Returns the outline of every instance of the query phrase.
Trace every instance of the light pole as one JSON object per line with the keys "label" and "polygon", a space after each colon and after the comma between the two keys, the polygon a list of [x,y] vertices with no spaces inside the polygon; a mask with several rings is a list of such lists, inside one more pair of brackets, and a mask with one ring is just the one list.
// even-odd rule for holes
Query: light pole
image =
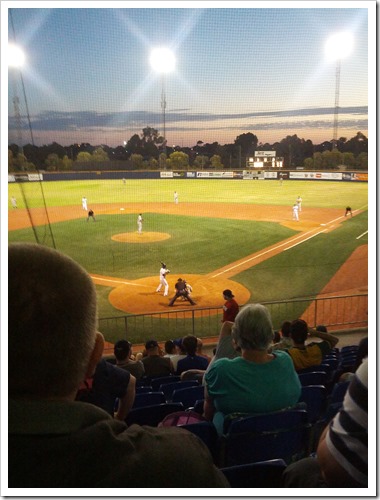
{"label": "light pole", "polygon": [[335,80],[335,103],[334,110],[333,133],[333,148],[337,149],[338,133],[338,125],[339,105],[340,83],[341,60],[346,57],[351,53],[353,46],[353,37],[351,33],[347,32],[341,32],[333,35],[326,41],[325,50],[326,54],[329,60],[336,61]]}
{"label": "light pole", "polygon": [[166,155],[166,142],[167,144],[166,135],[166,104],[165,75],[173,71],[175,67],[175,57],[173,53],[170,49],[164,48],[157,48],[152,50],[150,57],[150,63],[152,67],[156,72],[161,74],[162,78],[161,106],[162,111],[163,131],[163,151]]}
{"label": "light pole", "polygon": [[[13,102],[15,118],[16,125],[17,131],[17,138],[19,150],[20,153],[23,154],[22,136],[21,117],[19,104],[20,100],[18,96],[16,79],[14,74],[14,93]],[[24,53],[21,48],[13,44],[9,44],[8,49],[8,58],[9,56],[8,65],[10,68],[19,69],[21,75],[21,69],[25,61],[25,57]]]}

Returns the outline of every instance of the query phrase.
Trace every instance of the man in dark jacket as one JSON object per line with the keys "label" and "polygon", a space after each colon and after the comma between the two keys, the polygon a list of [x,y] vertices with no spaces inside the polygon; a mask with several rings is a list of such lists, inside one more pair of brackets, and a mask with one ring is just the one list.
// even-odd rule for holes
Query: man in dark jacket
{"label": "man in dark jacket", "polygon": [[169,303],[169,306],[173,306],[174,302],[180,297],[183,297],[191,303],[191,305],[196,305],[196,304],[189,295],[189,293],[186,286],[186,282],[181,278],[180,277],[175,285],[176,293]]}

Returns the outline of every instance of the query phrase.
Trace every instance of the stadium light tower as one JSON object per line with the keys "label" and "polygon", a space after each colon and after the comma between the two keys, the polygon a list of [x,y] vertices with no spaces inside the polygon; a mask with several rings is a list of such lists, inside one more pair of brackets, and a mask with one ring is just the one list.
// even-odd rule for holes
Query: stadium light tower
{"label": "stadium light tower", "polygon": [[[13,44],[8,44],[8,67],[17,69],[21,70],[25,62],[25,55],[21,48]],[[23,154],[22,133],[21,121],[20,106],[19,107],[20,100],[16,89],[17,87],[15,80],[14,89],[13,104],[14,108],[14,112],[17,130],[17,139],[20,153]]]}
{"label": "stadium light tower", "polygon": [[326,41],[325,50],[328,59],[336,62],[336,74],[334,115],[333,130],[333,148],[337,148],[338,134],[338,125],[339,105],[340,83],[341,60],[349,56],[353,47],[353,35],[349,32],[341,32],[333,35]]}
{"label": "stadium light tower", "polygon": [[164,48],[157,48],[152,50],[150,57],[150,62],[151,66],[156,72],[161,74],[162,78],[161,106],[162,111],[163,123],[163,150],[166,155],[166,152],[166,104],[165,81],[165,75],[173,71],[175,67],[175,57],[173,53],[170,49]]}

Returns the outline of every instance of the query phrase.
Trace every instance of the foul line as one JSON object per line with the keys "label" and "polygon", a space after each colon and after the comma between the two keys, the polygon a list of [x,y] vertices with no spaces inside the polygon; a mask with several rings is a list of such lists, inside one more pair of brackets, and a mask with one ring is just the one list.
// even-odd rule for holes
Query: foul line
{"label": "foul line", "polygon": [[263,252],[235,265],[224,270],[210,277],[213,278],[230,271],[240,266],[258,258],[266,254],[274,251],[290,243],[295,240],[303,237],[308,234],[316,230],[312,230],[305,233],[303,233],[293,238],[290,242],[288,241],[284,242],[281,244],[271,248]]}
{"label": "foul line", "polygon": [[356,239],[360,239],[360,238],[368,233],[368,230],[366,231],[357,237]]}
{"label": "foul line", "polygon": [[[230,271],[262,256],[266,254],[274,251],[290,243],[311,233],[316,230],[312,230],[305,233],[303,233],[297,236],[290,241],[288,241],[267,250],[244,261],[239,263],[224,270],[210,277],[213,278],[218,277],[218,276]],[[324,229],[306,238],[301,241],[294,244],[284,249],[284,251],[288,250],[308,240],[321,233],[326,232],[327,229]],[[328,222],[324,225],[329,225],[341,219],[344,219],[344,216],[341,216]]]}
{"label": "foul line", "polygon": [[326,229],[322,230],[299,242],[298,242],[291,246],[283,250],[286,251],[290,249],[293,248],[298,245],[303,243],[308,240],[324,232],[326,232]]}
{"label": "foul line", "polygon": [[103,278],[95,277],[91,275],[90,275],[93,280],[96,280],[109,282],[113,283],[124,284],[134,286],[147,287],[151,288],[147,285],[129,282],[127,281],[115,280]]}

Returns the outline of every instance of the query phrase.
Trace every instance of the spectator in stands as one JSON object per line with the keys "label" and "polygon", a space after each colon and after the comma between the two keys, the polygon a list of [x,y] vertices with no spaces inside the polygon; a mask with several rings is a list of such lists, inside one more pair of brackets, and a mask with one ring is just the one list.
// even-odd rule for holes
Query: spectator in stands
{"label": "spectator in stands", "polygon": [[174,373],[174,368],[171,359],[167,358],[160,355],[160,348],[158,342],[153,339],[147,341],[145,345],[146,356],[142,358],[142,362],[144,366],[145,372],[145,376],[151,378],[166,376],[170,375]]}
{"label": "spectator in stands", "polygon": [[207,354],[203,352],[203,343],[201,338],[197,338],[197,348],[196,353],[198,356],[202,356],[206,358],[208,360],[208,364],[211,360],[211,357]]}
{"label": "spectator in stands", "polygon": [[178,361],[177,366],[176,374],[180,376],[182,372],[193,369],[198,370],[206,370],[208,365],[208,361],[205,357],[196,355],[197,343],[197,338],[192,335],[186,335],[182,340],[182,344],[184,349],[186,353],[186,357]]}
{"label": "spectator in stands", "polygon": [[239,306],[235,299],[233,294],[231,290],[227,289],[223,291],[223,297],[226,302],[224,303],[223,308],[223,315],[222,322],[229,321],[234,322],[235,318],[239,311]]}
{"label": "spectator in stands", "polygon": [[116,365],[132,374],[137,380],[144,376],[145,372],[144,366],[141,361],[135,361],[131,358],[132,344],[126,340],[123,339],[116,342],[114,346],[114,353],[116,360]]}
{"label": "spectator in stands", "polygon": [[284,321],[281,326],[280,332],[281,336],[281,337],[279,341],[274,343],[274,345],[270,347],[269,351],[271,352],[274,350],[285,350],[293,346],[292,339],[291,341],[290,334],[290,328],[291,322],[289,321]]}
{"label": "spectator in stands", "polygon": [[287,467],[283,474],[283,486],[291,488],[343,488],[368,487],[368,358],[366,358],[356,371],[354,377],[349,386],[343,402],[342,408],[324,430],[320,438],[317,450],[316,457],[311,457],[300,460]]}
{"label": "spectator in stands", "polygon": [[205,373],[205,395],[204,416],[209,420],[213,420],[218,432],[222,434],[224,417],[233,412],[252,413],[263,413],[276,411],[294,405],[298,402],[301,392],[300,382],[289,355],[281,351],[270,354],[268,348],[273,336],[273,327],[268,309],[260,304],[249,304],[241,309],[235,320],[235,324],[226,323],[232,330],[233,343],[241,349],[241,356],[234,359],[220,359],[214,362],[210,369]]}
{"label": "spectator in stands", "polygon": [[135,397],[136,378],[129,373],[103,359],[101,359],[97,364],[94,375],[84,382],[85,387],[81,386],[75,399],[77,400],[94,404],[119,420],[124,421],[133,405]]}
{"label": "spectator in stands", "polygon": [[179,360],[184,359],[187,355],[182,344],[182,338],[178,338],[173,340],[174,343],[176,347],[176,354],[170,357],[174,370],[175,373],[177,369],[177,364]]}
{"label": "spectator in stands", "polygon": [[174,344],[173,340],[167,340],[164,345],[164,348],[165,352],[164,357],[169,358],[170,358],[176,354],[177,353],[175,344]]}
{"label": "spectator in stands", "polygon": [[[92,376],[103,352],[104,338],[96,331],[97,321],[96,291],[92,280],[86,271],[70,258],[57,251],[42,245],[18,243],[9,245],[8,264],[8,463],[8,488],[43,488],[56,489],[59,495],[63,488],[83,488],[80,494],[86,494],[85,488],[126,488],[167,488],[210,488],[229,487],[225,477],[214,465],[208,449],[195,435],[176,427],[157,428],[134,425],[128,428],[125,423],[114,419],[104,411],[91,404],[74,401],[80,382]],[[187,474],[178,474],[179,465]]]}
{"label": "spectator in stands", "polygon": [[[323,356],[330,352],[333,347],[335,347],[339,340],[338,338],[329,333],[315,330],[308,327],[307,322],[301,319],[295,319],[290,326],[290,336],[294,345],[287,350],[293,361],[296,371],[313,366],[320,365],[322,361]],[[322,342],[312,342],[306,345],[305,343],[309,335],[322,339]]]}

